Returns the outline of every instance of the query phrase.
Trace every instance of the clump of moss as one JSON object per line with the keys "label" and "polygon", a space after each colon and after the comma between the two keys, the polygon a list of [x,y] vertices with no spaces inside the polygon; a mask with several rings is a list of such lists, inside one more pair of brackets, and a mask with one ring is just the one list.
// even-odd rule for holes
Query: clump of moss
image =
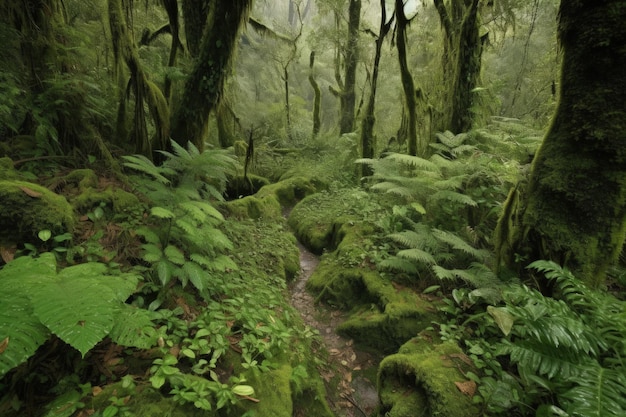
{"label": "clump of moss", "polygon": [[418,340],[411,340],[400,348],[399,353],[387,357],[380,363],[378,378],[379,395],[381,402],[380,416],[411,417],[416,415],[431,416],[441,416],[472,417],[480,415],[478,408],[472,403],[471,397],[461,392],[455,383],[467,381],[459,369],[466,365],[461,361],[461,365],[455,359],[463,355],[462,351],[454,342],[446,342],[438,344],[422,343]]}
{"label": "clump of moss", "polygon": [[271,195],[267,195],[263,197],[258,197],[254,195],[235,200],[228,201],[220,206],[232,217],[239,219],[244,219],[248,218],[253,219],[277,219],[281,217],[281,206],[275,196]]}
{"label": "clump of moss", "polygon": [[48,229],[54,234],[60,234],[68,231],[72,231],[75,225],[75,219],[72,208],[65,198],[39,185],[30,182],[20,181],[2,180],[0,184],[0,228],[3,239],[12,239],[12,242],[5,243],[34,242],[39,231]]}
{"label": "clump of moss", "polygon": [[282,206],[291,206],[307,196],[315,193],[323,188],[323,184],[314,181],[305,177],[298,176],[284,179],[276,183],[267,185],[261,188],[258,193],[259,198],[270,194],[275,195]]}
{"label": "clump of moss", "polygon": [[252,174],[248,174],[246,178],[240,175],[229,179],[225,194],[226,200],[231,200],[254,194],[259,191],[262,187],[270,184],[270,181],[266,178]]}

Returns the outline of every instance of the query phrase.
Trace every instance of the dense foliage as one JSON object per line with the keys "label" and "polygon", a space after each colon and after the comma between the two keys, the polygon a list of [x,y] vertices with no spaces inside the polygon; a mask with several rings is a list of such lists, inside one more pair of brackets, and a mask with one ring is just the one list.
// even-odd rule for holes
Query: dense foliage
{"label": "dense foliage", "polygon": [[[309,285],[316,301],[342,309],[345,320],[335,330],[384,356],[377,374],[380,403],[372,417],[445,414],[444,399],[468,415],[608,417],[626,415],[626,278],[621,219],[623,202],[623,130],[610,120],[624,113],[619,100],[604,102],[596,97],[623,98],[623,48],[610,49],[623,40],[624,0],[613,0],[608,18],[583,26],[588,1],[562,2],[559,29],[567,60],[563,81],[556,75],[561,60],[555,40],[557,5],[553,0],[451,1],[421,2],[334,0],[243,1],[7,0],[0,5],[0,293],[0,415],[42,417],[143,416],[259,416],[339,415],[339,386],[358,371],[337,360],[331,373],[319,333],[306,325],[288,301],[289,282],[300,273],[297,238],[322,260]],[[594,147],[581,158],[578,143],[567,143],[571,158],[546,157],[545,135],[561,84],[577,87],[561,95],[561,112],[577,99],[602,116],[603,125],[579,115],[552,121],[556,149],[573,133],[588,132]],[[531,163],[538,151],[553,175],[532,177],[534,186],[554,183],[567,195],[546,209],[540,197],[531,201],[551,216],[539,216],[539,230],[557,231],[549,237],[520,228],[530,173],[544,172]],[[559,229],[571,197],[585,207],[602,207],[584,226],[611,225],[611,240],[597,227],[602,246],[593,246],[584,257],[560,248],[590,249],[588,229]],[[581,81],[590,73],[573,36],[608,63],[605,77],[588,90]],[[610,164],[611,187],[594,186],[577,171],[604,172]],[[597,270],[591,287],[578,274]],[[358,405],[342,392],[343,409]],[[341,383],[328,375],[344,373]]]}

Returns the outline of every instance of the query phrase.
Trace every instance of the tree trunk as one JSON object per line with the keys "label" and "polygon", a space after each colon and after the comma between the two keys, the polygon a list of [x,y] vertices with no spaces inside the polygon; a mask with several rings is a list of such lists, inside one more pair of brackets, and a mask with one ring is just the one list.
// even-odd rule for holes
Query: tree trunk
{"label": "tree trunk", "polygon": [[[402,84],[405,98],[405,102],[408,125],[408,153],[414,156],[418,154],[417,133],[417,119],[416,108],[417,106],[414,82],[407,63],[406,46],[406,29],[408,21],[404,13],[404,0],[395,0],[395,11],[397,23],[396,45],[398,49],[398,55],[400,67]],[[420,147],[420,153],[426,148]]]}
{"label": "tree trunk", "polygon": [[[362,158],[373,158],[375,150],[374,130],[375,120],[375,99],[377,88],[377,82],[381,55],[384,39],[390,29],[393,19],[387,22],[385,4],[385,0],[380,0],[381,12],[381,17],[378,37],[376,39],[374,63],[371,80],[371,91],[362,123],[361,138]],[[364,164],[362,166],[362,176],[367,176],[372,175],[371,166]]]}
{"label": "tree trunk", "polygon": [[356,96],[355,92],[356,80],[356,71],[359,58],[358,44],[359,40],[360,17],[361,11],[361,0],[350,0],[349,9],[348,38],[346,48],[344,86],[343,91],[341,91],[341,105],[340,134],[348,133],[354,131],[355,125],[355,116]]}
{"label": "tree trunk", "polygon": [[315,53],[313,50],[310,55],[310,73],[308,78],[314,92],[313,115],[313,130],[312,135],[314,138],[319,134],[321,126],[321,120],[320,116],[321,106],[321,90],[316,80],[315,81],[313,70],[315,58]]}
{"label": "tree trunk", "polygon": [[447,6],[443,0],[434,0],[444,34],[444,50],[442,58],[442,82],[444,86],[444,92],[440,99],[440,112],[435,123],[435,131],[444,131],[449,130],[455,133],[465,132],[472,129],[474,100],[474,90],[478,84],[481,69],[482,49],[482,42],[479,32],[480,18],[478,12],[479,0],[452,0]]}
{"label": "tree trunk", "polygon": [[235,48],[240,26],[247,16],[252,0],[237,0],[227,1],[216,1],[210,14],[194,67],[185,84],[183,96],[180,105],[174,114],[171,131],[173,140],[184,146],[190,140],[199,150],[203,148],[204,136],[209,115],[219,102],[223,89],[225,79],[228,72],[228,67]]}
{"label": "tree trunk", "polygon": [[[521,192],[519,215],[508,215],[509,219],[519,218],[521,224],[513,230],[502,226],[510,222],[505,218],[500,220],[499,231],[514,239],[509,251],[523,256],[526,264],[537,259],[550,259],[568,267],[579,277],[592,286],[597,287],[603,284],[607,268],[616,261],[623,246],[626,233],[626,27],[626,0],[582,0],[575,2],[562,0],[560,8],[559,33],[563,56],[559,103],[551,126],[534,160],[527,189]],[[507,206],[516,198],[513,192]],[[505,236],[498,239],[501,243]]]}

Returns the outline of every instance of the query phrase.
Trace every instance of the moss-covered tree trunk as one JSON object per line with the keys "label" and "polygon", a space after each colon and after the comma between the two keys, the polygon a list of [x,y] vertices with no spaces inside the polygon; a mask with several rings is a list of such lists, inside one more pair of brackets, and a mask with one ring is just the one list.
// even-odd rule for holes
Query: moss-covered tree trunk
{"label": "moss-covered tree trunk", "polygon": [[246,19],[252,0],[218,0],[212,5],[193,70],[186,81],[181,101],[172,119],[171,136],[178,143],[184,146],[190,140],[199,150],[203,148],[204,135],[207,125],[209,114],[218,104],[223,91],[224,82],[229,69],[229,64],[235,48],[240,27]]}
{"label": "moss-covered tree trunk", "polygon": [[482,42],[479,32],[480,21],[479,10],[480,0],[452,0],[446,4],[443,0],[433,0],[439,15],[444,34],[444,49],[442,59],[442,79],[444,87],[444,92],[441,98],[440,113],[435,123],[435,131],[444,131],[449,130],[455,133],[468,132],[472,127],[475,102],[475,95],[474,91],[478,84],[481,70],[482,50]]}
{"label": "moss-covered tree trunk", "polygon": [[408,142],[408,153],[415,156],[423,150],[421,146],[418,151],[417,124],[417,116],[416,112],[417,106],[417,101],[414,82],[407,63],[406,40],[406,28],[409,22],[404,13],[404,0],[395,0],[395,12],[397,24],[396,42],[401,74],[401,78],[405,100],[405,105],[408,124],[407,138]]}
{"label": "moss-covered tree trunk", "polygon": [[528,186],[521,196],[520,221],[517,237],[519,246],[512,249],[526,256],[526,263],[538,259],[550,259],[565,265],[576,272],[579,277],[596,288],[603,283],[607,269],[617,258],[623,246],[626,232],[626,23],[626,0],[590,0],[568,1],[562,0],[560,8],[559,35],[563,56],[559,103],[551,126],[534,160]]}
{"label": "moss-covered tree trunk", "polygon": [[310,60],[309,67],[310,71],[308,79],[311,85],[314,92],[313,115],[313,126],[312,135],[314,138],[319,134],[321,126],[321,90],[314,76],[314,71],[315,53],[313,50],[310,54]]}
{"label": "moss-covered tree trunk", "polygon": [[344,87],[340,97],[340,134],[352,132],[355,127],[355,117],[356,95],[355,91],[356,83],[356,73],[359,57],[359,33],[361,13],[361,0],[349,0],[348,36],[345,54],[345,66]]}

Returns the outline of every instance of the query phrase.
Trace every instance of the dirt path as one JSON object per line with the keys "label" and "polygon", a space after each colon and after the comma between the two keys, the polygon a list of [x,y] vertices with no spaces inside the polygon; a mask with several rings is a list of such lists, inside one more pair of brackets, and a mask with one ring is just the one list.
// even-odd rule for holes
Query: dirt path
{"label": "dirt path", "polygon": [[371,375],[378,365],[379,359],[368,353],[361,351],[354,347],[352,340],[346,339],[338,335],[335,330],[344,318],[341,311],[333,310],[323,305],[315,305],[313,296],[306,291],[305,287],[307,281],[319,263],[319,259],[299,243],[301,272],[299,277],[290,285],[291,303],[300,313],[305,323],[310,327],[318,330],[328,353],[329,369],[322,370],[322,376],[327,383],[332,382],[332,387],[328,387],[330,395],[329,402],[338,417],[369,417],[375,409],[378,403],[378,397],[375,382],[364,376],[366,372]]}

